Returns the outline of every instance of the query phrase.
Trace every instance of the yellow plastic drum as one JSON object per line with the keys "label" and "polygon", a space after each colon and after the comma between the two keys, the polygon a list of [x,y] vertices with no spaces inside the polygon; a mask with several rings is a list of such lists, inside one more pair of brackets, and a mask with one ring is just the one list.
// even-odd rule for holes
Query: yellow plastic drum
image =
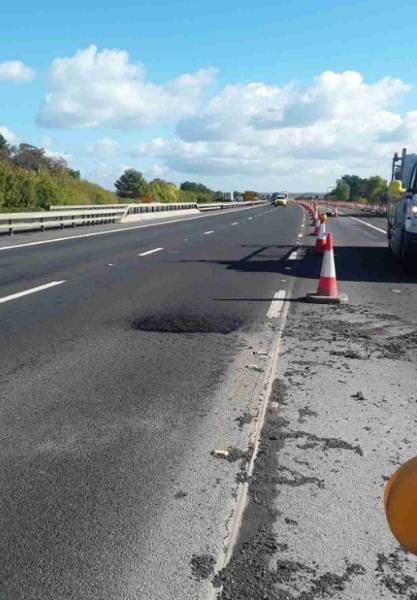
{"label": "yellow plastic drum", "polygon": [[320,221],[322,222],[326,222],[328,218],[326,214],[321,214],[320,217]]}
{"label": "yellow plastic drum", "polygon": [[417,457],[414,457],[399,467],[399,468],[390,478],[385,488],[384,499],[385,511],[389,526],[394,536],[403,547],[410,552],[417,555]]}

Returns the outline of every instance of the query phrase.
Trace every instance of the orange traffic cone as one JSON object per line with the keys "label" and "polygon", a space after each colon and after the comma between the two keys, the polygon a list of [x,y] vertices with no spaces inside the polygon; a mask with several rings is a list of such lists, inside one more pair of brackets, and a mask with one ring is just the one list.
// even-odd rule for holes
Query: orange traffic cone
{"label": "orange traffic cone", "polygon": [[326,230],[325,221],[322,221],[320,225],[318,235],[315,246],[315,253],[320,255],[323,254],[324,249],[326,242]]}
{"label": "orange traffic cone", "polygon": [[328,233],[326,239],[319,283],[317,293],[308,293],[305,299],[311,302],[324,303],[346,303],[348,300],[346,294],[339,294],[338,292],[333,247],[333,238],[331,233]]}

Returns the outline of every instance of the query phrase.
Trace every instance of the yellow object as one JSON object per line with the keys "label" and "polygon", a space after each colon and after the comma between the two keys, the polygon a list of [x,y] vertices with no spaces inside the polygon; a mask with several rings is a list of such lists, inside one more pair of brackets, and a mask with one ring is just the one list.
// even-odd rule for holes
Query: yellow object
{"label": "yellow object", "polygon": [[255,192],[251,191],[245,191],[244,194],[244,201],[246,202],[250,202],[255,200]]}
{"label": "yellow object", "polygon": [[321,214],[320,217],[320,222],[322,222],[322,223],[327,221],[327,219],[328,219],[326,214]]}
{"label": "yellow object", "polygon": [[402,187],[402,185],[401,181],[396,180],[392,180],[394,181],[391,181],[388,187],[388,193],[390,198],[394,200],[399,198],[405,193],[406,189]]}
{"label": "yellow object", "polygon": [[416,456],[399,467],[389,480],[385,488],[384,497],[385,512],[390,529],[394,536],[401,545],[410,552],[417,555],[417,458]]}

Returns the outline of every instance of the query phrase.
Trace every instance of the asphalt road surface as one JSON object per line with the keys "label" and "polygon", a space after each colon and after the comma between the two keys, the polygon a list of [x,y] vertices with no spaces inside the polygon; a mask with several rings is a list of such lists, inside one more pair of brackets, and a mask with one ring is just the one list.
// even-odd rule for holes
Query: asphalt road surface
{"label": "asphalt road surface", "polygon": [[[270,205],[141,228],[126,228],[121,232],[85,237],[81,228],[71,240],[68,231],[0,239],[1,417],[1,597],[10,600],[205,598],[212,584],[204,577],[222,552],[242,461],[230,462],[211,456],[211,450],[232,446],[240,459],[246,450],[254,402],[258,397],[263,374],[246,366],[268,360],[264,355],[275,333],[265,322],[273,294],[285,285],[270,266],[282,260],[295,248],[303,212],[298,206],[275,210]],[[36,289],[33,293],[15,297],[22,292]]]}
{"label": "asphalt road surface", "polygon": [[[300,600],[416,597],[415,561],[401,550],[386,528],[381,498],[386,477],[404,460],[415,454],[417,431],[415,382],[416,275],[404,275],[385,250],[384,219],[346,212],[328,223],[336,241],[336,262],[340,289],[349,295],[350,305],[340,309],[305,304],[301,299],[316,286],[321,262],[309,252],[313,240],[301,206],[275,207],[266,206],[110,232],[117,227],[95,228],[88,237],[83,230],[17,235],[12,240],[0,238],[1,419],[0,508],[0,598],[7,600],[192,600],[211,598]],[[224,567],[227,544],[239,524],[235,505],[242,497],[257,419],[266,405],[267,411],[257,459],[249,480],[248,503],[228,566]],[[272,395],[262,403],[273,381]]]}

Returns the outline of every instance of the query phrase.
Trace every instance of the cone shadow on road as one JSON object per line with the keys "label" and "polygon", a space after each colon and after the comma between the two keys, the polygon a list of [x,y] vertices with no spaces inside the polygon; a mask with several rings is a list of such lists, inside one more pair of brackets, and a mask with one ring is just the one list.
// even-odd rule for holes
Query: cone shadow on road
{"label": "cone shadow on road", "polygon": [[[300,246],[261,245],[257,246],[249,246],[258,249],[239,260],[232,261],[209,259],[183,260],[178,262],[184,263],[217,264],[223,266],[227,269],[244,273],[273,273],[301,278],[318,280],[320,274],[321,264],[321,257],[315,255],[310,246]],[[394,256],[388,252],[386,247],[378,246],[340,246],[336,245],[334,249],[337,277],[338,281],[396,283],[417,284],[417,269],[410,273],[406,273]],[[300,260],[294,261],[288,261],[289,254],[295,250],[300,253]],[[273,252],[277,250],[284,250],[283,255],[274,257]]]}

